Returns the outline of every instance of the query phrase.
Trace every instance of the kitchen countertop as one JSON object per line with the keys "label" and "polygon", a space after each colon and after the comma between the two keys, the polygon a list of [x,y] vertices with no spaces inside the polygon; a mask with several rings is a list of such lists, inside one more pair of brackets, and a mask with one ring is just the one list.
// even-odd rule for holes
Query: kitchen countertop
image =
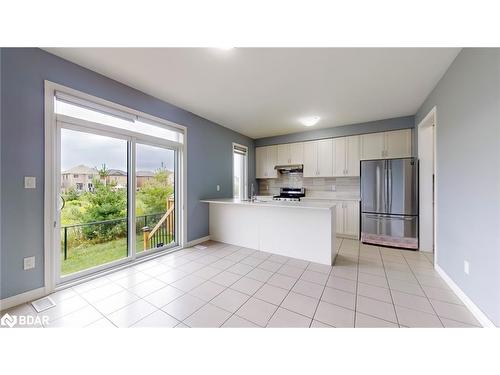
{"label": "kitchen countertop", "polygon": [[310,209],[316,209],[331,210],[336,207],[335,203],[328,202],[308,201],[291,202],[289,201],[256,201],[258,202],[243,201],[238,199],[228,198],[226,199],[209,199],[201,200],[201,202],[205,203],[226,204],[252,206],[274,207],[285,208]]}
{"label": "kitchen countertop", "polygon": [[[302,196],[301,201],[360,201],[360,197],[355,195],[340,195],[332,196],[334,195],[330,196],[309,196],[303,197]],[[265,199],[271,199],[274,197],[271,195],[256,195],[257,197],[261,197]]]}

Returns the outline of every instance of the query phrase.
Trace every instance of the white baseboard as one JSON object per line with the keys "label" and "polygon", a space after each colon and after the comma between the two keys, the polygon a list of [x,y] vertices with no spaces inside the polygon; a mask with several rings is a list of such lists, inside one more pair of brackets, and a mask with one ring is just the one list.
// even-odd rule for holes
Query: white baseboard
{"label": "white baseboard", "polygon": [[447,275],[445,271],[436,264],[435,265],[435,269],[442,278],[448,285],[452,290],[470,311],[483,327],[488,327],[495,328],[496,326],[465,293],[461,290],[455,282]]}
{"label": "white baseboard", "polygon": [[46,294],[46,290],[45,287],[35,289],[19,294],[0,300],[0,311],[2,311],[21,304],[44,297]]}
{"label": "white baseboard", "polygon": [[203,237],[190,241],[185,244],[185,247],[191,247],[206,241],[210,240],[210,235]]}

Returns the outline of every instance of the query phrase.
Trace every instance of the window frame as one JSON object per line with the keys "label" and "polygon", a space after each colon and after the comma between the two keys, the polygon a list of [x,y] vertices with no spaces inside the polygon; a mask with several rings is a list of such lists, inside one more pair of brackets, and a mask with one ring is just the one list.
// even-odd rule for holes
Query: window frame
{"label": "window frame", "polygon": [[[233,142],[232,145],[232,180],[231,178],[232,184],[232,197],[235,198],[234,183],[234,177],[235,167],[234,158],[235,150],[235,146],[241,148],[245,150],[244,161],[244,185],[243,183],[244,190],[242,195],[240,191],[240,196],[238,199],[248,199],[248,185],[249,181],[248,172],[248,158],[249,154],[247,146],[237,143]],[[240,187],[241,189],[241,184]]]}

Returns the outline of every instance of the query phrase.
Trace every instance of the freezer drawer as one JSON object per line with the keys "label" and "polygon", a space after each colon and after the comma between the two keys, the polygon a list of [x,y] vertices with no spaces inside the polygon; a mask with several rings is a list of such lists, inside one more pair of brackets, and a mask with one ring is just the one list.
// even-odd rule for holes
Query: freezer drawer
{"label": "freezer drawer", "polygon": [[389,215],[365,213],[362,213],[361,228],[361,241],[364,243],[377,245],[397,247],[409,249],[418,249],[418,217],[414,216]]}

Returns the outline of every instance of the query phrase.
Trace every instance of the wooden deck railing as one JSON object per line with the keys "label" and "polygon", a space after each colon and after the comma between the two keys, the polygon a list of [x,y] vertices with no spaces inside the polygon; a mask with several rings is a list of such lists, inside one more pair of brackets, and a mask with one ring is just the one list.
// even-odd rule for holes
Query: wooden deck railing
{"label": "wooden deck railing", "polygon": [[[166,245],[175,240],[175,212],[174,197],[170,196],[167,200],[167,210],[165,213],[153,228],[146,226],[142,228],[143,234],[143,246],[145,250]],[[167,243],[163,242],[167,240]]]}

